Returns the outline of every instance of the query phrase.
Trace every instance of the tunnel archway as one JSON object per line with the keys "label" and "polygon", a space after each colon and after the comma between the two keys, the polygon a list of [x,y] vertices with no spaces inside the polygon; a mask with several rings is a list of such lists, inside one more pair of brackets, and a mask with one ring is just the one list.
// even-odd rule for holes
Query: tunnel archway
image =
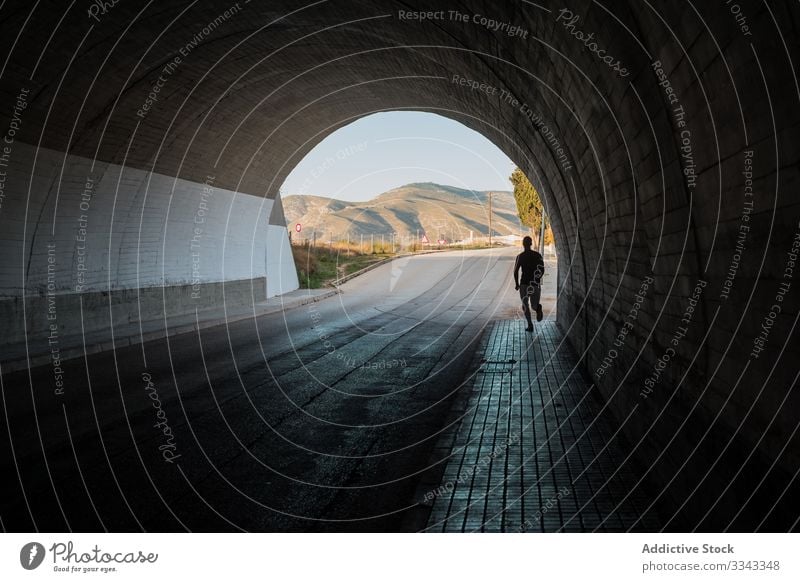
{"label": "tunnel archway", "polygon": [[[126,318],[152,293],[152,310],[191,305],[193,284],[207,285],[209,302],[235,293],[246,297],[288,264],[284,248],[285,222],[277,189],[293,166],[329,132],[370,112],[413,108],[449,117],[483,134],[515,161],[541,190],[555,232],[559,257],[570,259],[560,271],[558,319],[601,395],[619,418],[680,518],[691,516],[705,494],[733,477],[738,486],[726,489],[708,523],[736,514],[747,466],[763,467],[789,486],[797,470],[795,369],[784,364],[795,357],[796,301],[786,294],[787,253],[795,252],[798,209],[789,189],[797,182],[798,84],[793,66],[798,56],[788,28],[799,20],[796,5],[747,4],[747,29],[728,11],[702,6],[575,2],[568,8],[518,2],[495,6],[464,0],[451,10],[432,11],[416,2],[330,2],[221,5],[207,1],[114,6],[100,15],[46,5],[36,9],[37,30],[29,28],[27,6],[18,3],[4,24],[21,34],[4,36],[3,92],[7,173],[0,216],[5,258],[0,290],[13,337],[47,331],[47,297],[57,295],[62,328],[76,325],[70,317],[80,293],[119,293],[117,316]],[[199,277],[188,254],[200,212],[210,212],[201,230],[205,254]],[[96,328],[109,326],[108,316],[97,316]]]}
{"label": "tunnel archway", "polygon": [[[461,248],[488,243],[490,197],[493,201],[493,234],[517,245],[528,228],[519,217],[510,179],[515,168],[514,162],[482,135],[451,119],[437,114],[403,109],[370,113],[348,123],[328,135],[295,166],[280,188],[282,204],[293,243],[311,244],[318,239],[329,246],[337,242],[343,250],[354,241],[364,248],[364,236],[369,246],[371,237],[404,250],[437,244],[438,239]],[[538,218],[529,226],[539,232]]]}

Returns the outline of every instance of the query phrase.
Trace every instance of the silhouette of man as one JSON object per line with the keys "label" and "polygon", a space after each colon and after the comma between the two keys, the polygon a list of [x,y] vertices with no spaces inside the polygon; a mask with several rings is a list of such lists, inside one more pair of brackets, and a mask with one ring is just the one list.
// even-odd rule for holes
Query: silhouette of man
{"label": "silhouette of man", "polygon": [[[533,324],[531,318],[531,306],[535,306],[538,322],[543,319],[542,307],[540,303],[541,287],[541,279],[544,273],[544,263],[542,255],[538,252],[531,249],[532,243],[531,236],[525,236],[522,241],[524,249],[516,258],[513,274],[516,290],[519,290],[524,314],[528,324],[526,331],[533,332]],[[521,269],[521,279],[519,274]]]}

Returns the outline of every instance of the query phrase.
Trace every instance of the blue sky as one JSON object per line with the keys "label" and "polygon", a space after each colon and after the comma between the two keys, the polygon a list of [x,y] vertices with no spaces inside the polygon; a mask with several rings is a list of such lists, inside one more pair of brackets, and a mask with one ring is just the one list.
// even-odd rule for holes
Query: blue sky
{"label": "blue sky", "polygon": [[396,187],[415,182],[434,182],[473,190],[512,190],[508,178],[515,166],[507,156],[483,136],[459,123],[435,114],[418,112],[385,112],[364,117],[338,130],[319,143],[288,176],[281,189],[283,195],[310,194],[353,201],[363,201]]}

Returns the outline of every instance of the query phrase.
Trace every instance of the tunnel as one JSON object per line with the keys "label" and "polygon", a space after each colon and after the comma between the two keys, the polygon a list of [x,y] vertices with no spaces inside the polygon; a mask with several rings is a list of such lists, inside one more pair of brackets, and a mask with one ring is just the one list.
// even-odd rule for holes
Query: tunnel
{"label": "tunnel", "polygon": [[[797,74],[799,9],[797,3],[748,1],[708,3],[471,1],[432,4],[408,0],[286,2],[167,2],[4,3],[2,17],[0,216],[3,257],[0,288],[4,343],[47,353],[55,336],[79,333],[111,350],[113,326],[152,314],[184,315],[214,304],[236,305],[280,295],[298,288],[279,188],[296,164],[327,135],[365,116],[384,111],[423,111],[451,118],[487,137],[522,169],[540,193],[553,229],[559,258],[557,323],[578,359],[581,373],[622,427],[672,528],[790,530],[797,527],[798,419],[797,283],[793,281],[800,238],[798,187],[800,96]],[[17,385],[5,384],[5,400],[26,398],[43,388],[22,375]]]}

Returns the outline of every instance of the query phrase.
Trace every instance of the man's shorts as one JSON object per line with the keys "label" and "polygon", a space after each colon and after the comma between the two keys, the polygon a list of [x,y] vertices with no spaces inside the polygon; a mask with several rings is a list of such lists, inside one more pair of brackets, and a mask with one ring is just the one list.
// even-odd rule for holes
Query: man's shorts
{"label": "man's shorts", "polygon": [[527,297],[531,306],[535,309],[540,302],[541,289],[540,285],[533,282],[528,283],[521,283],[519,291],[521,300],[524,306]]}

